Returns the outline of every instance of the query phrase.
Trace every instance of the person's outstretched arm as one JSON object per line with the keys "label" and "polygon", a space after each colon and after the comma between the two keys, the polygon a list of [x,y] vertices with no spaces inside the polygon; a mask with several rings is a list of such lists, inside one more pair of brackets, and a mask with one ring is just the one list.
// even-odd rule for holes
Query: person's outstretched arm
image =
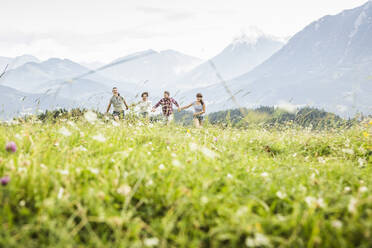
{"label": "person's outstretched arm", "polygon": [[191,107],[193,104],[193,103],[190,104],[186,106],[182,107],[181,106],[181,110],[187,109]]}
{"label": "person's outstretched arm", "polygon": [[111,101],[110,101],[108,106],[107,109],[106,113],[108,113],[110,109],[111,105]]}
{"label": "person's outstretched arm", "polygon": [[157,103],[156,103],[152,109],[152,112],[155,112],[156,108],[158,108],[160,105],[162,101],[162,99]]}
{"label": "person's outstretched arm", "polygon": [[175,105],[177,106],[178,110],[179,113],[181,111],[181,109],[178,103],[175,99],[171,98],[171,102]]}
{"label": "person's outstretched arm", "polygon": [[126,110],[130,109],[129,108],[124,98],[122,98],[124,103],[126,107]]}

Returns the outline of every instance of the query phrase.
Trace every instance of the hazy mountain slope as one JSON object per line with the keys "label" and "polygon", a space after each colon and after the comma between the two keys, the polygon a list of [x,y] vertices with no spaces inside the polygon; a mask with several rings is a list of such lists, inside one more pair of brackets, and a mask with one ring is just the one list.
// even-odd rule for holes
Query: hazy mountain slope
{"label": "hazy mountain slope", "polygon": [[[276,38],[266,35],[259,31],[254,32],[256,33],[244,34],[236,39],[220,53],[211,60],[222,77],[227,80],[241,75],[251,70],[263,62],[280,49],[285,44]],[[186,74],[185,76],[178,80],[176,84],[178,88],[192,88],[196,86],[205,86],[213,84],[219,81],[216,75],[216,71],[211,66],[209,62],[207,61]]]}
{"label": "hazy mountain slope", "polygon": [[[236,94],[239,104],[243,106],[276,105],[282,102],[290,102],[296,105],[309,105],[321,107],[345,115],[352,115],[358,110],[367,113],[372,113],[372,71],[372,3],[371,1],[360,7],[346,11],[334,16],[326,16],[317,21],[312,23],[298,33],[279,51],[258,67],[246,74],[228,82],[230,89]],[[210,87],[189,92],[189,97],[196,91],[204,91],[213,102],[211,108],[218,109],[224,105],[228,107],[235,106],[220,83]]]}
{"label": "hazy mountain slope", "polygon": [[191,69],[202,61],[197,58],[185,55],[173,50],[167,50],[159,52],[149,50],[130,55],[113,61],[112,63],[131,57],[152,52],[153,54],[111,67],[100,72],[103,75],[116,81],[120,85],[124,82],[129,82],[141,85],[143,89],[152,89],[162,87],[173,81],[182,74]]}

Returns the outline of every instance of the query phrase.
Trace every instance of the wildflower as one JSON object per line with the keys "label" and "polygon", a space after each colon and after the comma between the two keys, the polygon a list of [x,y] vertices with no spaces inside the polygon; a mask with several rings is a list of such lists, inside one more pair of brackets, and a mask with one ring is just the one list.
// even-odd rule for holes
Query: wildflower
{"label": "wildflower", "polygon": [[316,198],[309,196],[305,198],[305,202],[307,203],[309,207],[316,207],[325,208],[326,206],[326,205],[323,199],[321,198],[316,199]]}
{"label": "wildflower", "polygon": [[208,199],[206,196],[202,196],[201,198],[201,202],[203,205],[207,203],[208,203],[209,200]]}
{"label": "wildflower", "polygon": [[367,132],[363,132],[363,136],[367,138],[368,136],[369,138],[369,133]]}
{"label": "wildflower", "polygon": [[165,169],[165,168],[164,164],[160,164],[159,166],[159,170],[161,170]]}
{"label": "wildflower", "polygon": [[151,238],[148,238],[144,240],[144,245],[148,247],[158,246],[157,245],[159,244],[159,240],[155,237]]}
{"label": "wildflower", "polygon": [[352,155],[354,154],[354,151],[351,149],[342,149],[342,153],[343,152],[347,154]]}
{"label": "wildflower", "polygon": [[92,138],[97,141],[100,142],[105,142],[106,140],[106,138],[101,134],[99,134],[92,137]]}
{"label": "wildflower", "polygon": [[153,180],[151,178],[146,184],[146,186],[150,186],[153,185]]}
{"label": "wildflower", "polygon": [[265,178],[269,176],[270,175],[266,172],[262,172],[264,173],[261,173],[261,176]]}
{"label": "wildflower", "polygon": [[280,191],[279,190],[276,194],[276,196],[280,199],[284,199],[286,197],[286,193],[284,193]]}
{"label": "wildflower", "polygon": [[198,145],[194,143],[189,143],[189,147],[191,151],[196,151],[198,149]]}
{"label": "wildflower", "polygon": [[364,166],[366,162],[366,160],[362,158],[360,158],[358,159],[359,167],[364,167]]}
{"label": "wildflower", "polygon": [[323,157],[319,157],[318,160],[319,163],[325,164],[326,162],[326,161]]}
{"label": "wildflower", "polygon": [[62,198],[64,192],[64,188],[62,186],[59,190],[57,198],[60,199]]}
{"label": "wildflower", "polygon": [[76,127],[76,124],[74,122],[70,121],[69,121],[66,123],[72,127]]}
{"label": "wildflower", "polygon": [[341,221],[337,220],[333,220],[335,221],[332,221],[332,226],[337,229],[338,229],[342,228],[342,224],[343,225]]}
{"label": "wildflower", "polygon": [[187,133],[190,133],[190,131],[191,130],[187,129]]}
{"label": "wildflower", "polygon": [[63,127],[59,129],[59,133],[67,137],[72,135],[71,134],[71,133],[67,128]]}
{"label": "wildflower", "polygon": [[126,185],[123,185],[117,189],[117,192],[122,195],[127,196],[131,193],[131,189],[132,190],[130,186]]}
{"label": "wildflower", "polygon": [[205,156],[210,158],[213,159],[218,156],[218,154],[211,150],[206,147],[202,147],[201,150],[202,152]]}
{"label": "wildflower", "polygon": [[9,176],[5,176],[0,179],[1,185],[6,186],[10,181],[10,177]]}
{"label": "wildflower", "polygon": [[345,192],[350,192],[351,190],[352,189],[348,186],[347,185],[344,189]]}
{"label": "wildflower", "polygon": [[95,168],[89,168],[89,171],[92,173],[97,175],[98,173],[99,175],[99,169]]}
{"label": "wildflower", "polygon": [[359,188],[359,192],[362,193],[369,191],[367,190],[369,189],[365,186],[363,186]]}
{"label": "wildflower", "polygon": [[229,172],[227,175],[227,179],[232,179],[233,177]]}
{"label": "wildflower", "polygon": [[248,237],[245,241],[246,246],[249,247],[267,247],[271,246],[270,240],[263,234],[259,233],[256,233],[254,236],[254,238]]}
{"label": "wildflower", "polygon": [[21,140],[22,138],[20,134],[19,136],[18,132],[15,136],[15,138]]}
{"label": "wildflower", "polygon": [[180,167],[182,165],[180,161],[178,160],[173,160],[172,162],[173,166],[178,167]]}
{"label": "wildflower", "polygon": [[87,149],[83,146],[82,145],[78,147],[77,150],[82,151],[87,151]]}
{"label": "wildflower", "polygon": [[215,136],[213,139],[214,142],[217,142],[218,140],[217,136],[216,138]]}
{"label": "wildflower", "polygon": [[372,119],[369,123],[369,125],[372,125]]}
{"label": "wildflower", "polygon": [[6,151],[14,153],[17,151],[17,147],[15,142],[11,141],[12,142],[7,143],[6,147]]}
{"label": "wildflower", "polygon": [[89,111],[85,113],[84,116],[87,121],[91,123],[94,123],[97,119],[97,115],[93,112],[91,111]]}
{"label": "wildflower", "polygon": [[62,175],[68,175],[69,173],[69,171],[67,170],[59,170],[58,172]]}
{"label": "wildflower", "polygon": [[356,211],[357,199],[356,199],[352,197],[350,200],[349,204],[348,205],[348,211],[351,213],[355,213]]}

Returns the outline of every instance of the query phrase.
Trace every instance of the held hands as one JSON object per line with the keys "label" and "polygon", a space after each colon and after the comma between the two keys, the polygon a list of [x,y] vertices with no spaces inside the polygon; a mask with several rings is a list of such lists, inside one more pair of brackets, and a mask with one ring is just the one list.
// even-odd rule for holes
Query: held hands
{"label": "held hands", "polygon": [[183,108],[178,107],[178,111],[179,113],[182,109]]}

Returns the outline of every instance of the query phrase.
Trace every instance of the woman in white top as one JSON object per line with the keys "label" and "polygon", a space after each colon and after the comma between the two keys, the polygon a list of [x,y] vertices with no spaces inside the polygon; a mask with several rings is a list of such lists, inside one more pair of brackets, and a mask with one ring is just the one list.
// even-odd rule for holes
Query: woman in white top
{"label": "woman in white top", "polygon": [[188,105],[181,108],[181,110],[189,108],[193,106],[194,108],[194,113],[193,117],[195,127],[199,128],[203,125],[204,115],[206,111],[206,106],[203,100],[203,97],[201,93],[198,93],[196,96],[196,101]]}
{"label": "woman in white top", "polygon": [[150,113],[152,104],[151,101],[148,100],[148,92],[144,92],[141,94],[142,100],[136,104],[139,110],[139,115],[144,118],[148,118]]}

